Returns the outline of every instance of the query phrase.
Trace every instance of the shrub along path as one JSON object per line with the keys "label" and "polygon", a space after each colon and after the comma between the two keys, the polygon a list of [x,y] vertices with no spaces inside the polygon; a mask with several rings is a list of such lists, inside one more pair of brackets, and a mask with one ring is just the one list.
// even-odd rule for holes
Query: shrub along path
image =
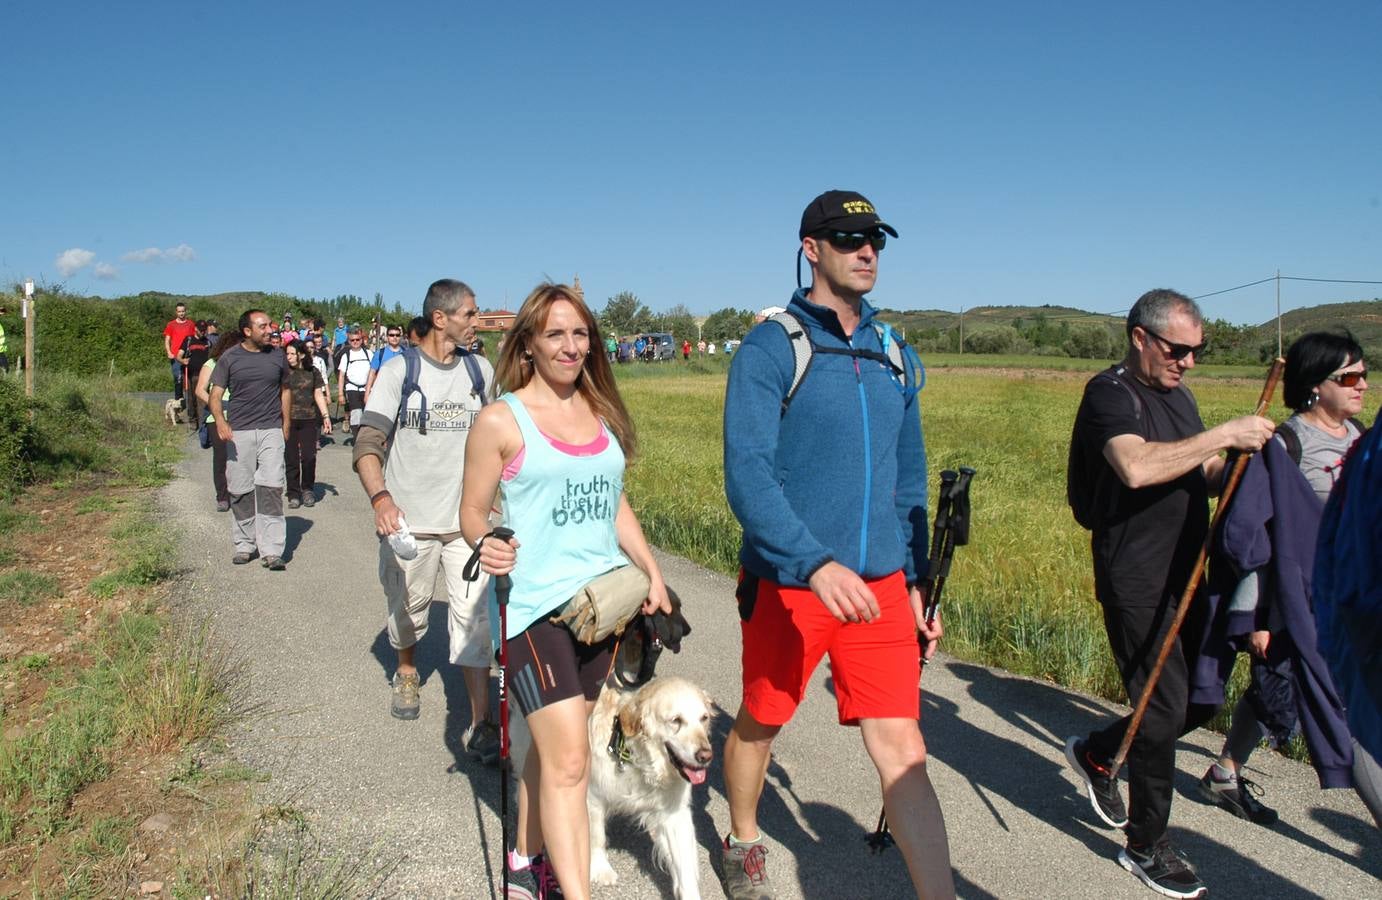
{"label": "shrub along path", "polygon": [[[390,667],[370,510],[350,468],[348,447],[328,446],[320,455],[319,478],[327,493],[315,508],[289,511],[290,563],[284,573],[230,565],[229,521],[214,511],[207,454],[189,445],[189,454],[161,498],[171,522],[182,535],[180,598],[213,613],[216,634],[246,652],[253,695],[273,711],[233,732],[230,751],[246,765],[271,774],[260,800],[286,820],[305,821],[342,860],[401,864],[385,879],[382,894],[416,897],[488,897],[498,887],[499,835],[497,773],[466,760],[457,747],[467,714],[459,675],[445,663],[445,609],[436,603],[418,656],[423,678],[421,719],[402,723],[388,716]],[[1110,704],[994,669],[943,657],[924,674],[923,715],[935,782],[946,814],[960,894],[967,897],[1153,897],[1115,863],[1119,835],[1097,826],[1063,761],[1062,739],[1104,719]],[[1265,751],[1254,755],[1250,772],[1283,818],[1274,830],[1262,829],[1198,802],[1193,789],[1221,738],[1201,731],[1180,745],[1172,835],[1197,865],[1215,897],[1375,897],[1382,872],[1382,840],[1351,791],[1319,791],[1310,768]],[[782,897],[853,898],[909,896],[904,866],[896,849],[871,857],[863,841],[879,810],[877,782],[855,731],[836,726],[827,668],[821,667],[800,713],[779,740],[761,808],[772,874]],[[730,579],[664,554],[667,581],[682,595],[695,630],[681,656],[663,655],[662,671],[696,679],[718,703],[716,757],[738,701],[738,639]],[[596,889],[595,897],[662,897],[670,882],[648,863],[649,841],[625,825],[611,830],[612,860],[621,877],[620,889]],[[704,893],[721,895],[706,858],[728,822],[719,758],[706,785],[693,793]]]}

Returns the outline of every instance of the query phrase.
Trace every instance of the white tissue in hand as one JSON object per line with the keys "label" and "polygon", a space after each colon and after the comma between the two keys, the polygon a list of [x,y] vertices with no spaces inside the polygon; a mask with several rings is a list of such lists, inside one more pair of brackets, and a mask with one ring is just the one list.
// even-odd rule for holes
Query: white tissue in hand
{"label": "white tissue in hand", "polygon": [[399,521],[399,529],[388,537],[389,544],[396,556],[404,560],[412,560],[418,555],[418,546],[404,519],[401,515]]}

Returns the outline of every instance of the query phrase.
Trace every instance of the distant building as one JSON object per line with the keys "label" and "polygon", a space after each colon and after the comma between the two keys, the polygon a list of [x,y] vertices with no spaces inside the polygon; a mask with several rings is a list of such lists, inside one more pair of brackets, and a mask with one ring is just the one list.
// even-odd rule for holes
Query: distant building
{"label": "distant building", "polygon": [[478,315],[476,328],[477,332],[503,333],[508,331],[512,326],[516,317],[516,313],[505,309],[490,311],[481,311]]}

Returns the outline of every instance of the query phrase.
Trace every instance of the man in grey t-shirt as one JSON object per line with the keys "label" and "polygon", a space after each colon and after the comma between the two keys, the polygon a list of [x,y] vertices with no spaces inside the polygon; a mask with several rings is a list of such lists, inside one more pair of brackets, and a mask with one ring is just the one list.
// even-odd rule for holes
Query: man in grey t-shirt
{"label": "man in grey t-shirt", "polygon": [[[465,582],[460,575],[471,549],[460,533],[459,508],[465,444],[471,426],[483,403],[493,394],[493,370],[483,356],[466,359],[455,350],[473,341],[477,308],[473,291],[463,283],[445,278],[429,286],[421,316],[427,329],[416,348],[419,390],[410,394],[400,415],[407,358],[395,356],[380,367],[363,414],[354,451],[354,465],[374,510],[376,531],[380,536],[379,574],[388,605],[387,628],[390,642],[399,655],[393,682],[391,714],[400,719],[416,719],[420,712],[419,677],[413,649],[426,632],[438,565],[445,569],[449,605],[450,661],[461,666],[471,705],[471,725],[462,739],[467,753],[489,763],[498,758],[498,733],[488,714],[488,684],[491,653],[483,581]],[[405,522],[418,547],[411,559],[397,554],[385,538],[398,532]],[[427,414],[425,431],[421,428],[424,408]]]}
{"label": "man in grey t-shirt", "polygon": [[[283,510],[285,479],[284,449],[290,418],[290,394],[285,353],[270,346],[270,319],[263,310],[249,310],[240,317],[241,343],[222,354],[211,374],[210,411],[227,452],[226,477],[231,500],[232,536],[235,545],[234,564],[243,565],[259,555],[265,567],[280,572],[286,567],[282,557],[286,543],[286,523]],[[227,411],[223,400],[224,389],[229,389],[235,401]]]}

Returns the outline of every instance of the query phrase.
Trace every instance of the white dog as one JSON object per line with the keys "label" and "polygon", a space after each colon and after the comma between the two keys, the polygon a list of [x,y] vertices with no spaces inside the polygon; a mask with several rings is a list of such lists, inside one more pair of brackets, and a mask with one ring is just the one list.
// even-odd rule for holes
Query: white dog
{"label": "white dog", "polygon": [[165,403],[163,418],[168,425],[173,425],[182,424],[184,420],[184,414],[181,406],[178,400],[174,399],[168,399]]}
{"label": "white dog", "polygon": [[698,686],[683,678],[668,676],[653,679],[635,692],[625,692],[606,685],[588,722],[592,756],[588,793],[591,857],[591,882],[611,886],[618,880],[606,854],[606,818],[612,814],[634,815],[653,838],[656,860],[671,876],[676,900],[699,900],[698,852],[690,808],[691,785],[704,784],[713,755],[710,739],[710,699]]}

